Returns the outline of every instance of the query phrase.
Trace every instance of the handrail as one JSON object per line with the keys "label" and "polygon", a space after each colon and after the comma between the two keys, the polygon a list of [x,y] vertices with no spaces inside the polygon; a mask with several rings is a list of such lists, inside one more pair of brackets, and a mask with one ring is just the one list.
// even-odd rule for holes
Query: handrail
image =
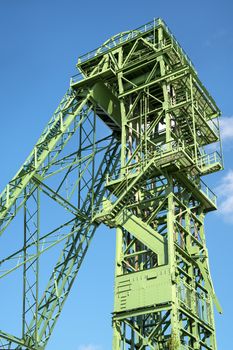
{"label": "handrail", "polygon": [[152,158],[157,159],[164,156],[165,155],[170,152],[176,152],[180,150],[186,151],[186,149],[183,141],[179,141],[177,142],[174,140],[172,140],[166,143],[157,144],[154,151],[153,152],[149,152],[146,157],[142,160],[136,163],[132,163],[124,167],[118,166],[115,170],[115,174],[111,176],[107,176],[106,180],[107,184],[115,180],[119,180],[122,178],[126,179],[134,174],[139,173],[147,164]]}
{"label": "handrail", "polygon": [[217,196],[215,194],[207,185],[202,179],[199,179],[199,183],[195,185],[215,206],[217,205]]}
{"label": "handrail", "polygon": [[86,77],[80,70],[76,75],[71,76],[70,80],[70,84],[72,87],[72,84],[77,83],[87,78],[91,78],[96,76],[107,71],[108,70],[112,70],[110,71],[115,72],[115,67],[112,61],[110,59],[108,62],[108,66],[103,69],[103,67],[101,66],[96,66],[97,70],[95,68],[95,73]]}
{"label": "handrail", "polygon": [[[78,63],[80,64],[90,60],[95,57],[107,52],[111,50],[117,46],[123,43],[133,39],[140,35],[145,33],[162,25],[164,29],[171,38],[171,45],[176,48],[179,54],[181,54],[194,71],[196,73],[193,63],[185,51],[174,36],[165,22],[159,18],[157,18],[135,29],[124,33],[120,33],[115,36],[111,38],[101,46],[83,55],[78,58]],[[159,46],[162,46],[163,43],[159,43]]]}
{"label": "handrail", "polygon": [[222,165],[222,158],[218,151],[215,151],[209,154],[205,154],[200,157],[199,156],[198,162],[198,166],[201,168],[218,163],[221,165]]}
{"label": "handrail", "polygon": [[198,188],[200,192],[206,196],[216,207],[217,204],[217,196],[215,194],[207,185],[202,179],[198,177],[196,180],[191,175],[187,174],[188,179],[194,184],[196,188]]}
{"label": "handrail", "polygon": [[80,72],[78,72],[78,73],[72,76],[71,75],[70,81],[70,85],[73,85],[71,84],[76,83],[84,79],[84,77],[82,73]]}
{"label": "handrail", "polygon": [[167,33],[172,39],[172,43],[177,47],[178,51],[185,59],[195,72],[196,73],[197,73],[195,69],[194,65],[192,61],[189,57],[187,53],[185,51],[181,46],[177,39],[175,37],[172,33],[171,31],[165,22],[166,21],[162,21],[162,23],[164,27],[167,32]]}
{"label": "handrail", "polygon": [[[107,175],[106,180],[107,185],[111,183],[112,181],[124,179],[125,181],[129,180],[131,176],[140,172],[147,164],[153,157],[155,160],[159,157],[163,157],[166,153],[171,152],[175,152],[181,150],[185,152],[185,147],[182,141],[175,144],[173,140],[168,143],[165,143],[157,146],[156,150],[146,158],[141,161],[134,164],[130,164],[123,168],[119,166],[115,169],[115,173],[111,177]],[[217,203],[217,198],[215,194],[205,183],[202,179],[198,179],[198,182],[195,183],[195,179],[188,177],[195,185],[216,207]],[[210,154],[204,155],[209,162],[209,164],[213,164],[214,162],[221,161],[221,156],[217,151]],[[204,160],[200,159],[199,158],[198,163],[200,167],[200,162]],[[122,170],[126,170],[123,173]]]}
{"label": "handrail", "polygon": [[78,62],[81,63],[85,62],[103,53],[107,52],[116,46],[134,38],[143,33],[145,33],[150,30],[159,25],[161,20],[158,18],[145,24],[139,27],[134,30],[124,33],[119,33],[111,39],[115,41],[108,40],[108,43],[103,44],[102,46],[95,49],[79,57]]}
{"label": "handrail", "polygon": [[215,123],[214,119],[211,119],[207,121],[208,124],[213,132],[218,136],[220,135],[220,131],[219,127],[217,123]]}

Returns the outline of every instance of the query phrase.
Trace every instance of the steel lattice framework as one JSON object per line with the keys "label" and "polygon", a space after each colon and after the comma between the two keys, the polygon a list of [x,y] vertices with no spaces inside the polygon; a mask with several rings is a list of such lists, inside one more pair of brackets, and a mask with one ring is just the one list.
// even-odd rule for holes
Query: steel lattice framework
{"label": "steel lattice framework", "polygon": [[[20,217],[23,224],[17,248],[0,257],[0,277],[5,279],[17,270],[21,271],[23,292],[21,326],[21,334],[16,336],[0,330],[0,349],[35,350],[44,349],[62,310],[97,227],[102,223],[116,228],[115,296],[113,318],[113,350],[217,350],[216,344],[213,311],[213,301],[220,313],[221,308],[214,292],[209,270],[204,228],[204,214],[216,209],[216,197],[200,177],[222,169],[222,157],[218,118],[220,113],[214,101],[200,81],[192,63],[164,22],[159,18],[137,29],[118,34],[107,41],[99,48],[79,58],[77,66],[80,73],[72,78],[68,90],[26,161],[0,195],[0,214],[1,234],[6,235],[11,223],[16,217]],[[58,245],[60,254],[43,291],[40,286],[41,258]],[[55,218],[55,227],[49,229],[41,218],[45,198],[49,198],[51,211],[56,204],[64,210],[63,222]]]}

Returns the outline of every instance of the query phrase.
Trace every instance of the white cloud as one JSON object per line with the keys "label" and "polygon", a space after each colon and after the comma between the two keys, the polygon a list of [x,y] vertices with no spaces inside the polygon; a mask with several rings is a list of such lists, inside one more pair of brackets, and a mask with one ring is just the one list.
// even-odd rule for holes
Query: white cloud
{"label": "white cloud", "polygon": [[84,345],[80,345],[78,349],[79,350],[101,350],[102,348],[101,346],[92,344],[88,344]]}
{"label": "white cloud", "polygon": [[215,189],[218,194],[220,203],[219,206],[219,214],[222,214],[225,220],[229,222],[233,223],[233,170],[230,170],[221,180],[219,186]]}
{"label": "white cloud", "polygon": [[228,141],[233,139],[233,117],[220,117],[219,122],[220,120],[220,127],[221,137],[223,141]]}

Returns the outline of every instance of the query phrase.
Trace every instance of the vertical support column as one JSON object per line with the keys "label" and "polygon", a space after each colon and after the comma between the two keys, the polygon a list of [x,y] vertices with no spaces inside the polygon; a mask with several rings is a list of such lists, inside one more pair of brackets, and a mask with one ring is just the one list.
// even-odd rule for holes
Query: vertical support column
{"label": "vertical support column", "polygon": [[91,206],[92,218],[94,215],[94,211],[93,213],[94,208],[95,192],[95,163],[96,145],[96,105],[94,108],[93,123],[93,127],[92,144],[92,182],[91,189],[92,193],[91,202]]}
{"label": "vertical support column", "polygon": [[[83,113],[87,113],[86,119],[82,123],[79,128],[78,143],[78,154],[81,159],[86,156],[87,152],[87,148],[89,148],[91,152],[91,158],[82,162],[78,163],[78,177],[76,182],[77,194],[78,208],[91,213],[93,217],[94,213],[93,210],[94,206],[95,190],[94,188],[95,184],[95,178],[96,164],[95,160],[96,154],[96,108],[97,107],[93,106],[93,112],[86,111]],[[74,186],[70,193],[70,197],[71,197],[75,188]],[[83,176],[85,173],[85,177]],[[82,118],[82,116],[79,117]]]}
{"label": "vertical support column", "polygon": [[[122,274],[122,257],[123,237],[123,233],[121,228],[117,226],[116,231],[116,247],[115,266],[115,279],[117,276]],[[113,320],[113,340],[112,349],[115,350],[121,350],[121,325],[119,321],[117,320]],[[115,292],[116,294],[116,289]],[[115,296],[114,299],[115,301]]]}
{"label": "vertical support column", "polygon": [[[200,125],[196,115],[196,90],[194,73],[176,75],[178,70],[185,67],[188,63],[174,38],[170,38],[173,44],[169,50],[169,32],[160,21],[156,33],[161,51],[157,53],[158,70],[155,77],[160,79],[154,85],[141,85],[144,78],[144,84],[150,81],[146,79],[146,49],[141,46],[134,47],[132,58],[132,70],[126,68],[124,74],[123,55],[124,45],[119,50],[119,70],[117,74],[122,122],[121,129],[121,175],[125,175],[128,156],[134,157],[132,164],[136,170],[137,177],[119,177],[117,184],[112,184],[112,189],[117,185],[120,193],[124,193],[115,207],[120,212],[125,206],[129,212],[143,220],[165,238],[168,249],[168,266],[163,270],[157,257],[157,265],[149,263],[149,248],[143,245],[138,237],[134,237],[133,230],[117,229],[116,271],[117,299],[113,324],[114,331],[113,350],[135,350],[160,349],[173,350],[196,349],[208,349],[212,346],[216,350],[215,336],[212,323],[207,320],[207,309],[213,293],[210,286],[208,266],[202,252],[206,253],[199,236],[204,234],[201,223],[203,210],[208,211],[209,207],[196,188],[192,191],[191,178],[187,178],[187,172],[192,174],[193,166],[190,157],[197,162],[199,155],[199,137],[196,133],[196,128],[201,134]],[[168,156],[166,152],[172,150],[176,139],[178,147],[181,141],[184,152]],[[162,173],[165,180],[165,192],[159,182],[153,183],[157,171]],[[152,62],[148,61],[147,77],[152,77]],[[147,295],[148,290],[158,296],[158,300],[152,300]],[[167,304],[159,299],[168,289]],[[156,198],[161,196],[166,197],[161,208]],[[154,166],[142,161],[146,159],[152,159],[155,153]],[[154,135],[149,140],[150,130],[151,125],[154,129]],[[135,113],[127,112],[133,105]],[[160,127],[161,122],[165,124],[165,129]],[[162,50],[166,40],[166,51]],[[160,286],[164,283],[163,290],[159,291]],[[127,46],[126,56],[131,46]],[[195,173],[196,177],[200,178],[201,174]],[[201,311],[196,309],[199,304]],[[138,70],[135,66],[138,61]],[[132,92],[129,91],[132,83]],[[154,200],[151,196],[154,191]],[[205,280],[208,285],[206,289]],[[133,186],[129,186],[131,181]]]}
{"label": "vertical support column", "polygon": [[[168,108],[169,108],[169,104],[168,87],[166,82],[165,80],[162,84],[163,94],[164,100],[163,104],[163,108],[165,116],[166,132],[166,138],[167,148],[169,151],[172,147],[171,142],[172,138],[171,133],[171,118],[170,113],[167,112]],[[164,59],[165,58],[161,55],[158,59],[160,65],[160,69],[161,77],[165,76],[166,74],[166,67]],[[164,38],[163,29],[161,26],[158,30],[158,37],[159,43],[162,43]]]}
{"label": "vertical support column", "polygon": [[[196,297],[197,299],[196,293],[195,282],[195,278],[193,266],[191,263],[188,268],[188,274],[190,278],[188,282],[191,291],[190,300],[190,304],[192,313],[195,315],[197,310],[197,302]],[[191,212],[190,208],[187,208],[185,216],[185,227],[188,234],[186,238],[186,248],[187,252],[190,252],[192,248],[192,242],[191,221]],[[199,348],[198,335],[198,325],[196,321],[196,320],[192,322],[192,329],[190,330],[194,338],[193,344],[194,348],[194,350],[198,350]],[[188,207],[188,202],[187,205]]]}
{"label": "vertical support column", "polygon": [[[126,148],[127,128],[126,111],[125,109],[124,100],[120,98],[120,107],[122,124],[121,127],[121,174],[125,173],[126,155]],[[122,81],[123,76],[123,72],[119,72],[117,76],[118,81],[119,93],[120,94],[124,93],[123,79]],[[121,69],[123,64],[123,50],[121,47],[119,50],[118,59],[118,63],[119,69]]]}
{"label": "vertical support column", "polygon": [[[23,277],[23,304],[22,327],[22,339],[27,335],[26,343],[30,336],[30,345],[37,346],[38,340],[38,309],[39,287],[39,252],[40,248],[39,246],[40,224],[40,191],[38,187],[25,202],[24,207],[24,254]],[[26,189],[24,192],[25,198],[27,195]]]}
{"label": "vertical support column", "polygon": [[197,146],[198,148],[196,137],[196,127],[194,106],[193,86],[193,79],[191,73],[189,78],[190,88],[191,96],[192,120],[193,137],[194,143],[194,156],[196,164],[197,164]]}
{"label": "vertical support column", "polygon": [[[210,290],[207,297],[210,309],[209,311],[210,321],[211,328],[213,329],[210,336],[210,346],[215,350],[217,349],[217,345],[216,338],[214,316],[213,304],[213,300],[210,294]],[[206,245],[205,233],[204,226],[204,214],[202,209],[200,216],[200,221],[201,219],[202,224],[200,227],[200,235],[202,239],[204,250],[203,252],[206,257],[206,266],[208,270],[208,274],[209,272],[209,264],[208,251]],[[208,309],[207,312],[208,314]]]}
{"label": "vertical support column", "polygon": [[168,250],[168,263],[170,268],[172,281],[172,286],[171,284],[172,292],[172,299],[171,322],[171,338],[170,342],[172,346],[176,345],[178,349],[179,339],[179,335],[180,331],[179,326],[178,305],[177,294],[176,266],[175,245],[175,230],[174,225],[175,217],[174,212],[175,208],[173,194],[173,181],[172,177],[168,177],[169,185],[169,191],[168,200],[167,223],[167,228]]}

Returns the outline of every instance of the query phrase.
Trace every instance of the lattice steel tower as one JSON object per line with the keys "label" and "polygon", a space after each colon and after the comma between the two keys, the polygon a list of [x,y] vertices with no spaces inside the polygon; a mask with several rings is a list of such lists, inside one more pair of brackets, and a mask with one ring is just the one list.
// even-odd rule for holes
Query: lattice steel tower
{"label": "lattice steel tower", "polygon": [[[113,318],[113,350],[217,350],[212,303],[222,312],[214,292],[209,270],[204,228],[204,214],[216,209],[216,196],[202,180],[202,176],[222,169],[222,158],[218,119],[219,110],[214,101],[200,81],[192,63],[163,21],[157,19],[137,29],[119,34],[107,41],[99,48],[79,58],[77,66],[80,73],[72,78],[68,90],[26,161],[0,195],[0,215],[1,233],[12,226],[11,221],[17,219],[23,223],[21,235],[17,225],[17,234],[11,237],[12,245],[0,244],[5,250],[0,262],[0,275],[4,280],[17,271],[22,273],[23,296],[22,300],[21,333],[13,335],[0,330],[0,349],[44,349],[50,337],[97,227],[102,223],[116,228],[115,296]],[[53,249],[59,253],[46,286],[42,283],[43,268],[50,265],[46,255]],[[53,226],[44,213],[50,210],[54,219]],[[65,211],[62,215],[53,214],[56,206]]]}

